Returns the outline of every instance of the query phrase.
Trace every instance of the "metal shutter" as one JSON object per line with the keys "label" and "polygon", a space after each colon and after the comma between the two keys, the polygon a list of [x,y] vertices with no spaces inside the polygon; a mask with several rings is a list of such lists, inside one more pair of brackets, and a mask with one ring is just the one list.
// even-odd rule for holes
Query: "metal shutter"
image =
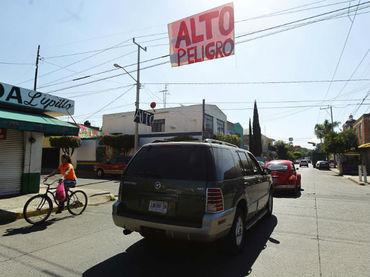
{"label": "metal shutter", "polygon": [[21,189],[21,182],[23,170],[24,150],[24,139],[23,132],[17,130],[7,129],[7,134],[5,140],[0,140],[0,194],[1,196],[5,195],[16,194],[20,193]]}

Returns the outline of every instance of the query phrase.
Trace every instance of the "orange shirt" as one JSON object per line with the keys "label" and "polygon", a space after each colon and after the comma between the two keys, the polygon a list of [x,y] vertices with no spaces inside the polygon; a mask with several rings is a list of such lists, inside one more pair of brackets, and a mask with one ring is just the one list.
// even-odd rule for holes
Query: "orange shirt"
{"label": "orange shirt", "polygon": [[61,174],[62,174],[63,176],[70,167],[70,170],[68,174],[63,178],[66,180],[75,180],[77,179],[74,171],[73,165],[69,163],[65,164],[66,165],[61,164],[58,168],[59,169]]}

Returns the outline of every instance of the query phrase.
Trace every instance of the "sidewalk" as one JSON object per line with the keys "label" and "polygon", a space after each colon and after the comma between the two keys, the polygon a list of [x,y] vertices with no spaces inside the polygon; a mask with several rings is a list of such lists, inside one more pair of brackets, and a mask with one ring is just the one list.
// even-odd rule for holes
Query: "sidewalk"
{"label": "sidewalk", "polygon": [[[23,218],[23,208],[26,201],[37,193],[33,194],[30,194],[13,197],[2,199],[0,199],[0,225],[2,225]],[[115,196],[111,193],[109,191],[93,189],[83,186],[79,187],[78,184],[73,190],[81,189],[87,194],[88,198],[88,206],[95,206],[103,204],[115,200]],[[40,186],[40,193],[46,192],[46,186],[42,184]],[[53,201],[53,211],[56,211],[57,207]]]}
{"label": "sidewalk", "polygon": [[[356,183],[360,185],[367,185],[370,183],[365,183],[364,181],[360,182],[359,180],[359,176],[351,175],[343,175],[343,177]],[[329,169],[339,175],[339,171],[338,168],[331,168]]]}

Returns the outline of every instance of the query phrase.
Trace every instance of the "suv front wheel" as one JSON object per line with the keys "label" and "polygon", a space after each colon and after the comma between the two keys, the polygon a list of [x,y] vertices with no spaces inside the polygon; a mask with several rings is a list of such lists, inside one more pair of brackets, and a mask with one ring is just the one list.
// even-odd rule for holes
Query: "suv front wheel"
{"label": "suv front wheel", "polygon": [[245,246],[246,242],[245,216],[244,211],[242,208],[238,207],[237,209],[232,227],[224,242],[225,244],[226,251],[234,255],[241,253]]}

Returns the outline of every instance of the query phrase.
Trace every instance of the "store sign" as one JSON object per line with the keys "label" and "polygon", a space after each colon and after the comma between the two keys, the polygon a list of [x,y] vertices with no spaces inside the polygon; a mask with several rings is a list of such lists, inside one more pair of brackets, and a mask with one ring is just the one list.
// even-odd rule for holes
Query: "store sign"
{"label": "store sign", "polygon": [[225,57],[234,54],[234,15],[233,2],[211,10],[168,24],[168,28],[170,43],[170,60],[173,67]]}
{"label": "store sign", "polygon": [[0,104],[14,105],[36,109],[46,111],[54,112],[61,115],[65,115],[74,114],[74,101],[72,100],[63,98],[48,94],[46,94],[32,90],[26,89],[0,82]]}
{"label": "store sign", "polygon": [[7,130],[8,129],[2,128],[0,128],[0,140],[6,140]]}
{"label": "store sign", "polygon": [[135,113],[134,120],[134,122],[141,123],[139,124],[144,124],[148,126],[152,126],[151,125],[154,119],[154,114],[143,110],[137,109]]}

